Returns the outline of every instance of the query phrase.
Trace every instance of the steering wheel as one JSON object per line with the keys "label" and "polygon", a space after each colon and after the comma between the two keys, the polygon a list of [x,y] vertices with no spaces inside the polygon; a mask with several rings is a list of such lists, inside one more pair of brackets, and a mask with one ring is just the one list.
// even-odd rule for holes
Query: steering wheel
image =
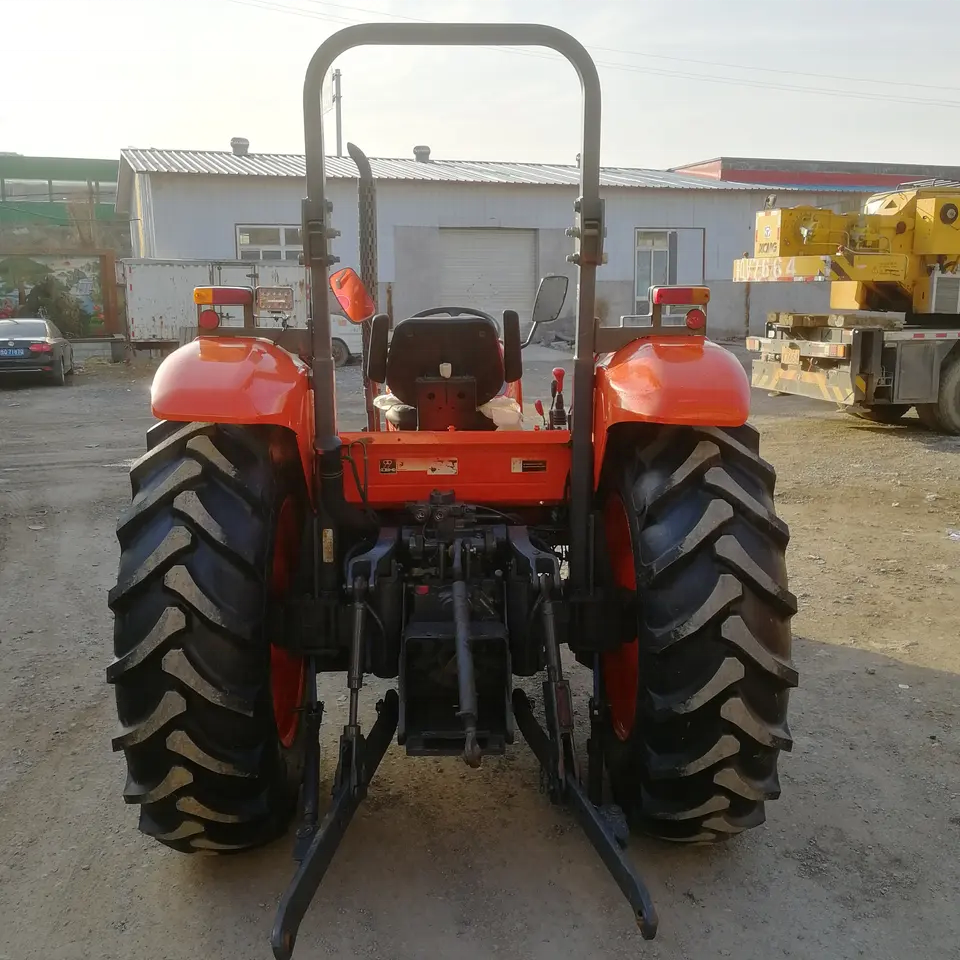
{"label": "steering wheel", "polygon": [[413,314],[411,318],[423,318],[440,315],[444,315],[452,317],[460,315],[465,315],[483,318],[492,322],[499,328],[499,323],[489,314],[481,310],[470,307],[448,306],[441,306],[428,309]]}

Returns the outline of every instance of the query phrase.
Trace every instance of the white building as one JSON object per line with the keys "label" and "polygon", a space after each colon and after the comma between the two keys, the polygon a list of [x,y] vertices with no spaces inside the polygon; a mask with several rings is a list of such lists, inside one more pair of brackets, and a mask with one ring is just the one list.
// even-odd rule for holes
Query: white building
{"label": "white building", "polygon": [[[420,149],[416,158],[371,160],[377,183],[380,299],[398,319],[431,305],[469,305],[497,313],[508,306],[527,316],[540,275],[575,272],[565,260],[574,243],[563,234],[572,223],[579,173],[576,166],[436,160]],[[732,284],[732,262],[753,249],[754,220],[771,188],[662,171],[627,168],[603,168],[601,186],[606,205],[608,263],[598,271],[598,315],[613,323],[623,314],[647,313],[646,292],[651,283],[708,283],[712,292],[707,327],[715,338],[761,331],[768,309],[821,310],[827,305],[827,290],[816,284]],[[305,189],[303,156],[255,154],[240,146],[225,152],[143,149],[123,150],[119,169],[117,210],[130,218],[133,254],[136,258],[296,261],[300,253],[301,200]],[[349,158],[330,157],[327,162],[328,194],[334,205],[333,221],[342,234],[332,246],[342,265],[357,265],[357,168]],[[830,205],[838,195],[781,191],[780,203]],[[573,296],[566,307],[572,316]]]}

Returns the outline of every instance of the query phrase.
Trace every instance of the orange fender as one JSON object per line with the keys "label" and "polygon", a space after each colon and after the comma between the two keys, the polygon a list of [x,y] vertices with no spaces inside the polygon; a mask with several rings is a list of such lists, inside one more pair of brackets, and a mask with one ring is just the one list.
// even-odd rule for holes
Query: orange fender
{"label": "orange fender", "polygon": [[746,372],[733,354],[708,340],[682,335],[654,340],[644,339],[632,342],[615,353],[605,356],[596,367],[594,403],[595,487],[599,482],[608,431],[616,423],[641,422],[687,425],[741,426],[749,415],[750,387]]}
{"label": "orange fender", "polygon": [[266,340],[232,336],[228,338],[201,337],[179,348],[167,357],[159,367],[151,387],[151,407],[153,415],[160,420],[281,426],[294,432],[308,482],[312,475],[313,403],[308,381],[308,368],[290,353]]}

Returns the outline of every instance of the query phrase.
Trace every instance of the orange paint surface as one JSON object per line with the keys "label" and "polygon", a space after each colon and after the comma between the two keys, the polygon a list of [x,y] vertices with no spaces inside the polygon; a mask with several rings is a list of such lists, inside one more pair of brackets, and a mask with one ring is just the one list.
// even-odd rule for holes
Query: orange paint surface
{"label": "orange paint surface", "polygon": [[164,420],[277,425],[294,431],[307,479],[312,474],[313,403],[305,365],[282,348],[262,339],[232,336],[223,338],[201,337],[181,347],[165,359],[155,375],[151,389],[151,408],[154,416]]}
{"label": "orange paint surface", "polygon": [[[411,501],[426,499],[432,490],[454,491],[458,500],[500,506],[527,506],[558,503],[564,500],[570,466],[570,431],[395,431],[376,433],[345,432],[340,434],[345,453],[354,458],[362,484],[366,484],[368,501],[372,507],[399,506]],[[348,463],[343,471],[346,500],[360,504],[361,496]]]}
{"label": "orange paint surface", "polygon": [[595,484],[599,482],[608,428],[620,422],[643,422],[688,425],[738,426],[745,423],[749,414],[750,385],[743,367],[733,354],[708,340],[682,335],[654,340],[637,340],[605,358],[597,365],[595,379],[594,416],[594,464]]}
{"label": "orange paint surface", "polygon": [[[554,504],[566,501],[570,461],[570,431],[387,431],[379,433],[343,432],[344,453],[354,458],[371,507],[396,506],[427,497],[432,489],[453,490],[459,500],[505,506]],[[153,416],[164,420],[276,425],[294,431],[309,489],[313,460],[313,401],[305,365],[285,350],[263,339],[202,337],[178,349],[160,365],[150,390]],[[609,427],[624,421],[695,425],[739,426],[749,414],[749,382],[741,364],[731,353],[705,339],[679,336],[634,342],[601,360],[596,369],[594,407],[594,474],[598,483]],[[344,471],[345,497],[356,504],[362,501],[349,464]]]}

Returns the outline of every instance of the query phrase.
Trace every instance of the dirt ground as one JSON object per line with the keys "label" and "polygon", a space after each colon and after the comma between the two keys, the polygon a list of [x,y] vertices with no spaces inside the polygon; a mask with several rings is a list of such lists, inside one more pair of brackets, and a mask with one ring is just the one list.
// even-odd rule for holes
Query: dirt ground
{"label": "dirt ground", "polygon": [[[629,908],[568,813],[551,807],[539,792],[535,761],[522,745],[473,773],[457,762],[408,759],[392,747],[302,927],[296,954],[299,959],[584,958],[885,960],[959,958],[960,734],[958,727],[960,552],[960,531],[960,443],[911,428],[862,424],[815,403],[757,395],[754,421],[763,431],[762,452],[778,468],[780,513],[791,527],[790,583],[800,601],[794,654],[802,679],[790,705],[796,749],[781,762],[782,800],[769,804],[766,825],[720,848],[675,848],[637,839],[630,845],[651,886],[662,919],[659,938],[645,945],[632,924]],[[123,762],[109,750],[116,718],[103,671],[111,658],[111,622],[105,596],[116,574],[115,520],[128,499],[127,464],[141,453],[148,414],[148,371],[91,365],[66,387],[0,386],[0,822],[0,960],[128,960],[266,959],[276,902],[292,872],[289,838],[257,853],[231,858],[185,858],[137,833],[135,809],[122,803]],[[334,743],[345,707],[345,682],[326,680],[325,746]],[[343,377],[342,412],[349,426],[356,423],[360,381],[355,367]],[[534,361],[525,382],[528,399],[545,395],[550,356]],[[379,682],[365,688],[365,716],[385,687]],[[586,673],[575,674],[581,719],[585,714]]]}

